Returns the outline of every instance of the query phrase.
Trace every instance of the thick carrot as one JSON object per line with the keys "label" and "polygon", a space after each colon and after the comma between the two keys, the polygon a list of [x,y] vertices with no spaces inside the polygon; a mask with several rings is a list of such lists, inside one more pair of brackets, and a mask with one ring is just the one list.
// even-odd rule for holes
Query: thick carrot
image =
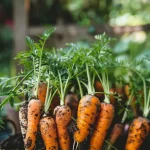
{"label": "thick carrot", "polygon": [[39,123],[42,110],[43,107],[41,106],[43,106],[41,101],[37,99],[34,99],[30,100],[30,101],[28,105],[28,125],[26,134],[25,143],[25,148],[28,150],[33,150],[35,146],[36,136],[38,128]]}
{"label": "thick carrot", "polygon": [[147,118],[143,117],[137,117],[139,118],[135,118],[131,124],[130,126],[128,135],[127,140],[125,147],[125,150],[139,150],[141,146],[149,132],[149,122]]}
{"label": "thick carrot", "polygon": [[21,131],[23,138],[24,141],[26,135],[27,129],[27,121],[28,123],[27,117],[28,107],[28,103],[26,102],[22,105],[21,106],[19,109],[19,119],[20,123]]}
{"label": "thick carrot", "polygon": [[53,121],[55,120],[51,117],[46,116],[44,117],[40,120],[40,129],[41,135],[45,144],[46,148],[46,150],[58,150],[57,134],[55,121]]}
{"label": "thick carrot", "polygon": [[91,95],[87,95],[83,97],[82,97],[79,103],[77,115],[77,126],[78,130],[74,132],[74,140],[79,143],[83,142],[89,134],[91,125],[93,125],[95,121],[96,117],[98,114],[100,107],[100,103],[99,99],[95,96]]}
{"label": "thick carrot", "polygon": [[[125,126],[122,123],[117,123],[114,126],[111,132],[109,140],[108,139],[109,143],[110,143],[108,146],[106,150],[110,150],[112,146],[111,145],[113,145],[117,140],[119,137],[123,133],[123,127]],[[110,145],[110,144],[112,144]]]}
{"label": "thick carrot", "polygon": [[47,84],[44,82],[40,82],[38,86],[38,91],[37,96],[40,101],[41,99],[42,104],[43,103],[44,105],[46,96],[47,88]]}
{"label": "thick carrot", "polygon": [[65,97],[65,105],[70,107],[72,115],[72,117],[76,118],[77,114],[77,112],[79,101],[77,95],[72,92],[68,93]]}
{"label": "thick carrot", "polygon": [[93,150],[101,150],[106,136],[107,135],[107,131],[109,128],[112,122],[114,115],[114,108],[112,104],[106,103],[101,103],[101,109],[98,117],[95,124],[95,127],[91,136],[90,143],[90,148],[88,149]]}
{"label": "thick carrot", "polygon": [[70,138],[69,133],[67,127],[71,120],[71,109],[67,106],[57,106],[54,111],[56,123],[57,128],[58,138],[59,145],[61,150],[70,150]]}

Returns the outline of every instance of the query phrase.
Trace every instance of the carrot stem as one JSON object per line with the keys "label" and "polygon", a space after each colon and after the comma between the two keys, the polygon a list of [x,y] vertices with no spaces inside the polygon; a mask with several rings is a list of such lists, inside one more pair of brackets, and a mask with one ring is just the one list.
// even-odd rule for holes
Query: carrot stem
{"label": "carrot stem", "polygon": [[76,77],[78,84],[80,93],[80,97],[83,97],[83,90],[79,79],[77,75]]}
{"label": "carrot stem", "polygon": [[41,54],[39,62],[39,67],[38,72],[39,70],[38,75],[36,86],[36,90],[35,95],[37,98],[38,90],[38,85],[40,81],[41,67],[42,63],[42,59],[43,51],[46,40],[44,40],[43,43],[41,50]]}

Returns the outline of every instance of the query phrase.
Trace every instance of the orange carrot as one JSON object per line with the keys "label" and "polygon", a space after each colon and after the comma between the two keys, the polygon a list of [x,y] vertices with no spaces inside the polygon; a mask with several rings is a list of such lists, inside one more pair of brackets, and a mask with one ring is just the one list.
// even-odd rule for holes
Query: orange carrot
{"label": "orange carrot", "polygon": [[19,109],[19,119],[20,123],[21,131],[23,138],[24,141],[26,135],[27,129],[27,121],[28,123],[27,117],[28,107],[28,103],[26,102],[22,105],[21,106]]}
{"label": "orange carrot", "polygon": [[45,144],[46,148],[46,150],[58,150],[57,134],[55,121],[53,121],[55,120],[51,117],[46,116],[44,117],[40,120],[40,129],[41,135]]}
{"label": "orange carrot", "polygon": [[38,128],[39,123],[42,110],[43,107],[41,106],[43,106],[41,101],[37,99],[34,99],[30,100],[30,101],[28,105],[28,125],[26,134],[25,143],[25,148],[28,150],[33,150],[35,146],[36,136]]}
{"label": "orange carrot", "polygon": [[67,94],[65,98],[65,105],[69,106],[71,110],[72,116],[72,117],[76,118],[77,114],[78,105],[79,101],[77,95],[72,92],[71,92]]}
{"label": "orange carrot", "polygon": [[74,140],[79,143],[84,141],[89,134],[91,125],[93,125],[95,121],[95,120],[100,108],[100,103],[99,99],[95,96],[91,95],[87,95],[83,97],[82,97],[79,103],[77,115],[77,126],[78,130],[74,132]]}
{"label": "orange carrot", "polygon": [[109,128],[113,119],[114,115],[114,108],[112,104],[106,103],[101,103],[101,109],[98,117],[95,124],[95,127],[91,136],[90,143],[90,148],[88,149],[93,150],[98,150],[102,149],[103,144],[107,133],[107,131]]}
{"label": "orange carrot", "polygon": [[54,111],[56,123],[57,128],[58,138],[59,145],[61,150],[70,150],[70,138],[69,133],[67,127],[71,120],[71,111],[69,107],[67,106],[57,106]]}
{"label": "orange carrot", "polygon": [[[109,143],[110,143],[108,146],[106,150],[110,150],[112,146],[111,145],[113,145],[117,140],[119,137],[123,133],[123,127],[125,126],[122,123],[117,123],[114,126],[111,132],[109,140],[108,139]],[[112,144],[110,145],[110,144]]]}
{"label": "orange carrot", "polygon": [[[110,94],[110,103],[114,105],[115,104],[117,100],[116,99],[113,95],[114,94]],[[110,89],[110,93],[114,93],[116,91],[114,90],[116,89],[112,88]]]}
{"label": "orange carrot", "polygon": [[125,150],[139,150],[141,146],[149,132],[149,122],[147,118],[141,117],[137,117],[139,118],[135,118],[131,124],[129,130],[127,141],[125,146]]}
{"label": "orange carrot", "polygon": [[[104,92],[103,85],[102,87],[101,81],[100,83],[97,79],[94,83],[95,92]],[[99,98],[101,100],[105,99],[104,98],[104,94],[102,93],[96,93],[95,96]]]}
{"label": "orange carrot", "polygon": [[42,104],[43,103],[44,105],[46,96],[47,88],[47,84],[43,82],[40,82],[38,86],[38,91],[37,96],[40,101],[41,99]]}

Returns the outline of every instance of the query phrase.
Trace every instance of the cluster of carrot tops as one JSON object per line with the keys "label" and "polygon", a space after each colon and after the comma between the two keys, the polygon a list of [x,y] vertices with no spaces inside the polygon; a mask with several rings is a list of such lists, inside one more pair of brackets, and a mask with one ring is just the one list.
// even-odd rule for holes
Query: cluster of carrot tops
{"label": "cluster of carrot tops", "polygon": [[[139,150],[145,139],[148,136],[150,128],[149,124],[150,100],[150,90],[146,76],[148,73],[144,69],[139,71],[138,66],[143,64],[118,62],[115,58],[109,44],[114,40],[104,34],[95,36],[95,41],[88,47],[72,43],[67,43],[65,48],[61,49],[52,48],[50,51],[44,48],[46,41],[55,29],[49,29],[39,36],[39,42],[34,42],[29,36],[26,39],[29,50],[19,53],[16,58],[20,60],[20,63],[24,65],[24,71],[19,75],[8,79],[6,85],[13,80],[16,83],[8,91],[4,92],[7,96],[0,105],[1,109],[8,101],[13,106],[19,106],[19,116],[21,131],[23,137],[25,150],[36,150],[37,133],[40,133],[46,150],[74,150],[81,149],[82,143],[86,142],[89,144],[82,146],[83,149],[96,150],[106,150],[117,149],[114,145],[122,134],[124,133],[126,121],[130,121],[130,126],[127,131],[126,143],[124,149],[127,150]],[[19,104],[18,99],[22,99]]]}

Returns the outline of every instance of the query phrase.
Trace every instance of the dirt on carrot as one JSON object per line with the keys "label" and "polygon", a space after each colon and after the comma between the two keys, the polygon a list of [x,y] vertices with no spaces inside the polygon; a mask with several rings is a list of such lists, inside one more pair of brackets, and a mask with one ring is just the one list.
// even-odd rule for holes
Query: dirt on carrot
{"label": "dirt on carrot", "polygon": [[45,144],[46,150],[58,150],[58,146],[56,126],[54,119],[51,117],[46,116],[44,117],[40,120],[40,129],[41,135]]}
{"label": "dirt on carrot", "polygon": [[57,128],[58,138],[59,146],[61,150],[70,150],[71,145],[70,144],[70,137],[69,132],[67,128],[67,127],[69,124],[71,120],[71,109],[67,106],[57,106],[54,111],[55,116],[55,120]]}
{"label": "dirt on carrot", "polygon": [[90,148],[88,149],[93,150],[98,150],[102,149],[103,144],[106,136],[107,134],[107,132],[112,122],[114,115],[114,108],[112,104],[106,103],[101,103],[101,109],[98,117],[96,121],[94,129],[90,139]]}
{"label": "dirt on carrot", "polygon": [[74,140],[79,143],[83,142],[89,134],[91,127],[95,122],[95,120],[99,112],[100,108],[100,103],[99,99],[95,96],[91,95],[87,95],[83,97],[82,97],[79,103],[77,115],[77,126],[78,130],[74,132]]}
{"label": "dirt on carrot", "polygon": [[27,119],[28,117],[28,123],[26,135],[25,140],[25,148],[28,150],[33,150],[33,149],[35,146],[36,136],[38,129],[38,127],[41,115],[43,108],[42,102],[40,100],[36,99],[33,99],[29,101],[28,108],[28,114]]}

